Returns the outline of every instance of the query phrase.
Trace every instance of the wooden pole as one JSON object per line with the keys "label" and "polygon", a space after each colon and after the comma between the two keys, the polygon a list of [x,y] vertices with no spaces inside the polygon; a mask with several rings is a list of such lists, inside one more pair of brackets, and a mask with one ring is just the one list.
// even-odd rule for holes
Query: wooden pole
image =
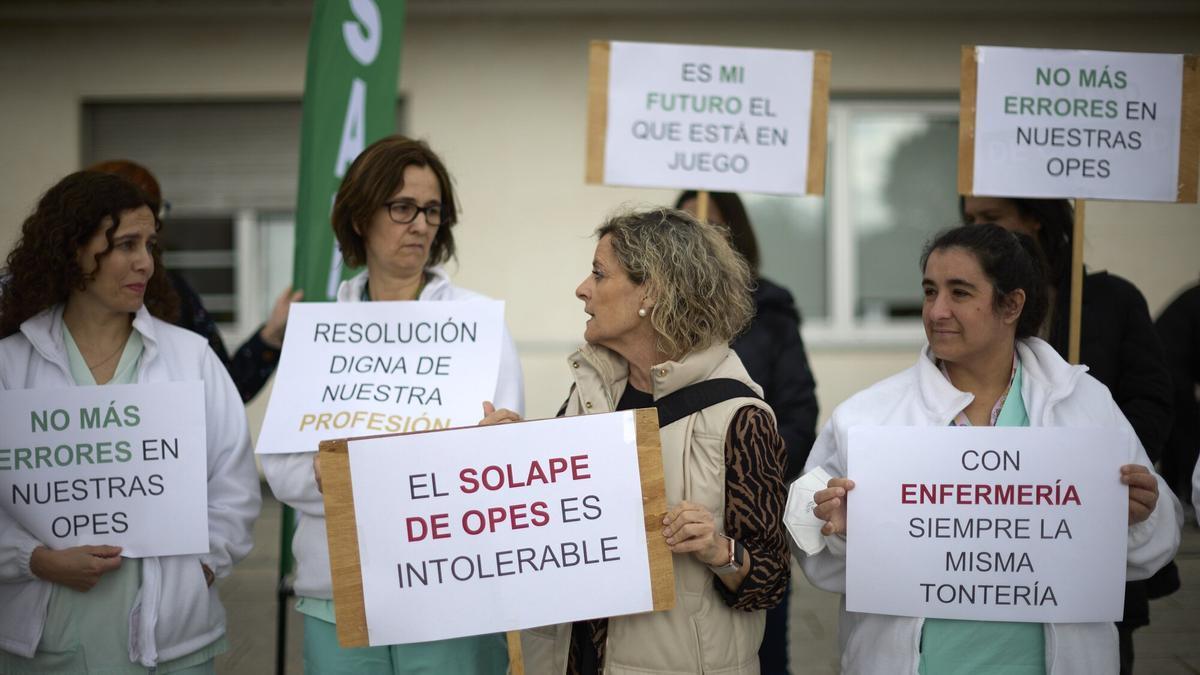
{"label": "wooden pole", "polygon": [[509,661],[510,666],[508,671],[510,675],[524,675],[525,672],[523,660],[523,654],[520,639],[520,631],[510,631],[506,633]]}
{"label": "wooden pole", "polygon": [[703,222],[708,222],[709,202],[709,191],[705,190],[699,190],[697,193],[696,219]]}
{"label": "wooden pole", "polygon": [[1083,251],[1085,208],[1084,199],[1076,199],[1074,206],[1074,223],[1072,240],[1069,325],[1068,357],[1069,363],[1078,364],[1080,360],[1080,345],[1083,275]]}

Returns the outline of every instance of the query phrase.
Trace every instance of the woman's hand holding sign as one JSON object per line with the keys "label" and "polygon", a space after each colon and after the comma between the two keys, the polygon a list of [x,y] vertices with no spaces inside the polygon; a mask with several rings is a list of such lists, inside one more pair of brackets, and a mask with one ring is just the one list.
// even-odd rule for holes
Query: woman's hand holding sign
{"label": "woman's hand holding sign", "polygon": [[848,492],[854,488],[854,482],[846,478],[834,478],[829,480],[826,489],[818,491],[814,494],[815,507],[813,512],[815,516],[826,522],[821,531],[823,535],[846,534],[846,522],[847,518],[846,503]]}
{"label": "woman's hand holding sign", "polygon": [[477,425],[484,426],[522,421],[521,415],[511,410],[503,408],[497,410],[491,401],[483,401],[483,408],[484,416]]}
{"label": "woman's hand holding sign", "polygon": [[669,510],[663,520],[663,534],[667,544],[672,553],[692,553],[696,559],[707,565],[721,565],[727,562],[727,555],[723,555],[727,549],[718,538],[712,514],[703,506],[686,501],[682,502]]}
{"label": "woman's hand holding sign", "polygon": [[[663,535],[670,551],[676,554],[690,553],[695,559],[713,569],[727,588],[734,592],[738,589],[750,570],[750,559],[734,557],[734,541],[728,537],[718,533],[713,515],[706,507],[685,500],[668,510],[663,520]],[[736,571],[727,571],[731,562],[736,565]]]}
{"label": "woman's hand holding sign", "polygon": [[43,546],[36,547],[31,554],[29,568],[34,575],[44,580],[62,585],[82,593],[86,592],[96,585],[105,573],[118,569],[122,562],[120,555],[122,548],[115,546],[91,546],[85,545],[59,550],[53,550]]}
{"label": "woman's hand holding sign", "polygon": [[1158,489],[1157,480],[1146,467],[1138,464],[1128,464],[1121,467],[1121,482],[1129,487],[1128,517],[1130,526],[1145,521],[1155,509],[1158,497]]}

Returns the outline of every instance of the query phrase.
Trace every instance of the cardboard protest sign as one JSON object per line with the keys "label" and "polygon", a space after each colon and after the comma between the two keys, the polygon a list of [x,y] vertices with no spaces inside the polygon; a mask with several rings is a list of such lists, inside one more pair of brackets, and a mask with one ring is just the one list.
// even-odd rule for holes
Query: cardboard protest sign
{"label": "cardboard protest sign", "polygon": [[616,185],[791,194],[823,194],[830,57],[828,52],[645,43],[592,41],[590,48],[587,182]]}
{"label": "cardboard protest sign", "polygon": [[278,372],[256,449],[258,453],[313,452],[324,439],[375,433],[400,433],[475,424],[482,416],[481,402],[495,397],[503,329],[503,302],[486,300],[465,301],[435,302],[306,303],[292,305]]}
{"label": "cardboard protest sign", "polygon": [[1197,201],[1197,162],[1200,155],[1200,102],[1195,55],[982,47],[963,47],[959,159],[959,193],[1007,197],[1076,198],[1193,202]]}
{"label": "cardboard protest sign", "polygon": [[1129,440],[1113,429],[979,427],[975,428],[860,427],[849,430],[848,474],[856,483],[847,501],[846,608],[850,611],[937,618],[1043,622],[1094,622],[1119,620],[1123,612],[1127,540],[1127,488],[1118,480]]}
{"label": "cardboard protest sign", "polygon": [[656,411],[641,410],[423,433],[322,442],[320,453],[339,640],[343,647],[420,642],[671,608],[674,602],[672,560],[661,533],[661,520],[667,509]]}
{"label": "cardboard protest sign", "polygon": [[194,382],[0,391],[0,507],[51,550],[83,545],[111,545],[123,547],[122,556],[133,558],[204,553],[209,550],[207,511],[207,453],[203,383]]}

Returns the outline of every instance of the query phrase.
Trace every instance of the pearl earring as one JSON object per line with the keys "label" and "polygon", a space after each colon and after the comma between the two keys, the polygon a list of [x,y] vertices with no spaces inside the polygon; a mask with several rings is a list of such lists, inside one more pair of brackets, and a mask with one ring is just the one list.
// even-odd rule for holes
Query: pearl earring
{"label": "pearl earring", "polygon": [[639,308],[638,313],[639,317],[643,318],[647,316],[647,310],[644,308]]}

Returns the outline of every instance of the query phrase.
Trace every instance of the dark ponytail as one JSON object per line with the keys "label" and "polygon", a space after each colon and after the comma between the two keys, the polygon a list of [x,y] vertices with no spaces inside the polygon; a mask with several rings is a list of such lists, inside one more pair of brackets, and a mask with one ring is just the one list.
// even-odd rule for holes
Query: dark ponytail
{"label": "dark ponytail", "polygon": [[997,312],[1003,308],[1007,296],[1019,288],[1025,292],[1025,303],[1016,327],[1017,339],[1037,336],[1048,311],[1047,267],[1042,251],[1037,242],[1027,235],[1012,232],[993,224],[959,226],[939,233],[924,249],[919,263],[923,271],[932,252],[952,248],[960,248],[972,254],[993,286],[993,307]]}
{"label": "dark ponytail", "polygon": [[[1008,197],[1004,199],[1012,203],[1020,217],[1024,220],[1038,224],[1037,238],[1047,270],[1047,284],[1065,292],[1069,288],[1074,220],[1074,211],[1071,201],[1064,199],[1045,199]],[[960,213],[966,221],[965,198],[960,198]]]}

